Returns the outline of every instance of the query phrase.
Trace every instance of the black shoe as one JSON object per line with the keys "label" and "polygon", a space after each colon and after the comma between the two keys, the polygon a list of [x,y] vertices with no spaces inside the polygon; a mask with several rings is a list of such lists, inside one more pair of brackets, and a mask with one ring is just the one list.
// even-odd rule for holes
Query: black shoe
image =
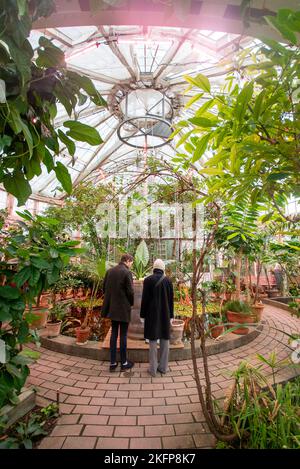
{"label": "black shoe", "polygon": [[134,362],[128,361],[127,360],[126,364],[122,364],[121,366],[121,370],[125,370],[130,369],[134,366]]}
{"label": "black shoe", "polygon": [[118,366],[118,362],[115,364],[110,364],[109,371],[111,372],[115,371]]}
{"label": "black shoe", "polygon": [[162,374],[166,374],[167,372],[166,371],[162,371],[162,370],[158,368],[157,371]]}

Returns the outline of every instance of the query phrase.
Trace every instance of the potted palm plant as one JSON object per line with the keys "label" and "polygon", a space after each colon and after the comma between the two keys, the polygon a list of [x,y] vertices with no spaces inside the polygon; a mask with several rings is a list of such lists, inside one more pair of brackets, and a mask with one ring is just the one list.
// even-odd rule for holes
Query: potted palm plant
{"label": "potted palm plant", "polygon": [[93,283],[91,293],[86,311],[85,317],[80,327],[75,328],[76,338],[76,343],[81,346],[87,342],[91,332],[90,324],[92,316],[93,306],[97,297],[99,293],[100,287],[105,274],[105,258],[96,258],[90,265],[91,271],[93,278]]}
{"label": "potted palm plant", "polygon": [[224,331],[224,323],[226,322],[224,317],[222,316],[217,316],[210,314],[209,317],[209,322],[210,336],[215,339],[219,337]]}
{"label": "potted palm plant", "polygon": [[233,300],[226,303],[223,307],[223,311],[226,315],[228,322],[233,324],[235,328],[232,332],[239,335],[243,335],[249,333],[249,328],[245,327],[236,327],[237,325],[242,324],[249,324],[254,322],[252,315],[252,311],[250,306],[246,302],[238,300]]}
{"label": "potted palm plant", "polygon": [[55,303],[49,311],[49,318],[47,322],[46,321],[46,326],[47,336],[50,337],[57,337],[60,333],[63,318],[65,317],[68,312],[69,306],[68,304],[60,303]]}

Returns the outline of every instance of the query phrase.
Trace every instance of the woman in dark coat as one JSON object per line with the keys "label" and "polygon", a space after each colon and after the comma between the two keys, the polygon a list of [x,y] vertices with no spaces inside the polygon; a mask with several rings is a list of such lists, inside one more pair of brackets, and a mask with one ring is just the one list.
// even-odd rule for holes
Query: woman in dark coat
{"label": "woman in dark coat", "polygon": [[[166,373],[168,368],[169,343],[170,335],[170,321],[174,316],[173,293],[173,287],[169,278],[164,275],[165,267],[163,260],[157,259],[154,263],[153,270],[153,274],[144,279],[140,316],[144,321],[144,337],[149,340],[149,369],[148,371],[151,376],[155,376],[157,371],[162,373]],[[160,359],[159,364],[157,358],[157,342],[158,338],[160,342]]]}

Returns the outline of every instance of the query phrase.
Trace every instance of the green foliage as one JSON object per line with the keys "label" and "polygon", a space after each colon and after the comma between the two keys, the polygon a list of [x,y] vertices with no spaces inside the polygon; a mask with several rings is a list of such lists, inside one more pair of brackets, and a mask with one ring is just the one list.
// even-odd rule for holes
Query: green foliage
{"label": "green foliage", "polygon": [[249,305],[243,301],[236,300],[232,300],[225,303],[222,310],[225,312],[230,311],[239,313],[247,315],[251,314],[252,311]]}
{"label": "green foliage", "polygon": [[32,362],[36,357],[32,354],[21,351],[25,343],[32,342],[38,343],[38,337],[35,331],[29,329],[29,314],[24,318],[25,306],[31,307],[34,302],[38,304],[41,293],[58,279],[61,271],[68,264],[70,257],[82,252],[76,248],[77,242],[64,241],[63,234],[56,231],[57,220],[40,216],[33,217],[27,210],[21,216],[24,221],[20,222],[21,227],[6,238],[0,248],[2,261],[0,263],[0,276],[2,283],[0,290],[0,321],[6,323],[6,327],[0,328],[0,339],[5,342],[6,361],[0,365],[0,408],[8,402],[14,404],[18,402],[17,396],[24,385],[29,372],[28,364]]}
{"label": "green foliage", "polygon": [[[273,40],[262,38],[263,42],[254,55],[251,50],[243,51],[237,59],[238,65],[236,72],[239,76],[236,82],[230,73],[226,76],[224,89],[216,92],[211,89],[207,78],[202,76],[185,78],[191,86],[207,93],[211,106],[209,113],[201,98],[192,104],[193,116],[186,121],[178,123],[177,130],[181,132],[181,144],[185,146],[185,158],[181,162],[179,153],[178,162],[181,167],[197,162],[207,150],[211,150],[213,155],[199,172],[207,176],[205,200],[212,201],[222,197],[237,204],[249,199],[252,206],[260,202],[262,211],[270,218],[276,213],[284,218],[285,205],[289,197],[299,197],[300,175],[299,156],[299,112],[300,48],[295,46],[296,32],[300,32],[299,13],[285,9],[279,11],[276,17],[268,17],[268,21],[293,45],[285,47]],[[232,238],[237,237],[236,232],[232,232]]]}
{"label": "green foliage", "polygon": [[59,302],[59,303],[54,304],[49,311],[49,317],[48,321],[54,323],[55,323],[64,319],[64,318],[68,313],[68,312],[70,305],[68,304]]}
{"label": "green foliage", "polygon": [[39,412],[33,413],[24,419],[24,421],[19,422],[12,427],[9,431],[9,435],[0,441],[0,449],[33,449],[33,443],[42,437],[48,434],[44,427],[47,422],[51,419],[55,419],[59,416],[58,407],[57,405],[53,403],[39,410]]}
{"label": "green foliage", "polygon": [[259,449],[280,449],[299,448],[299,431],[300,419],[299,415],[300,395],[300,379],[298,378],[284,385],[278,385],[273,388],[269,386],[265,377],[258,369],[243,361],[238,368],[233,374],[236,384],[232,398],[230,402],[228,411],[224,414],[225,424],[235,430],[238,435],[238,442],[228,447],[238,448]]}
{"label": "green foliage", "polygon": [[296,316],[296,317],[300,318],[300,303],[293,301],[294,302],[289,302],[288,305],[291,310],[291,314]]}
{"label": "green foliage", "polygon": [[62,104],[70,118],[76,107],[89,99],[98,106],[105,106],[106,102],[100,95],[90,79],[67,70],[63,51],[58,48],[47,38],[41,36],[35,55],[28,39],[33,21],[43,16],[48,16],[54,11],[54,2],[42,0],[31,2],[16,0],[0,0],[0,77],[1,91],[5,94],[0,104],[0,181],[7,191],[17,198],[19,206],[24,204],[31,193],[30,179],[41,174],[44,164],[49,172],[54,171],[63,189],[70,195],[72,188],[71,177],[65,165],[59,161],[54,161],[61,150],[62,145],[66,146],[71,156],[76,154],[76,141],[84,141],[92,145],[102,144],[102,139],[94,128],[73,120],[67,120],[63,125],[70,130],[55,129],[54,121],[57,111],[57,104]]}
{"label": "green foliage", "polygon": [[149,251],[146,243],[143,239],[138,246],[135,253],[133,267],[132,265],[132,270],[134,274],[138,280],[142,279],[146,276],[149,271],[149,265],[148,267],[149,259]]}
{"label": "green foliage", "polygon": [[214,293],[222,293],[220,292],[224,291],[224,285],[221,281],[217,280],[215,280],[211,281],[203,282],[202,286],[205,288],[207,288]]}

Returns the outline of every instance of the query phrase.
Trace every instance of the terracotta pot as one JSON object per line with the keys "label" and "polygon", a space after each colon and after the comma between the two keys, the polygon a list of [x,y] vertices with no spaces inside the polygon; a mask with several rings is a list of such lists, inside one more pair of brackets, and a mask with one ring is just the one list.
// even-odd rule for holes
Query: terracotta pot
{"label": "terracotta pot", "polygon": [[170,344],[175,345],[182,343],[182,339],[185,321],[178,319],[174,319],[171,325],[170,332]]}
{"label": "terracotta pot", "polygon": [[40,329],[45,327],[47,322],[48,316],[49,313],[48,308],[43,308],[37,307],[39,308],[34,308],[30,311],[25,312],[25,316],[29,314],[33,314],[33,315],[37,316],[37,318],[32,320],[29,324],[31,328],[36,329]]}
{"label": "terracotta pot", "polygon": [[50,299],[50,295],[48,294],[43,294],[40,299],[40,307],[42,307],[43,309],[43,307],[47,308],[49,305]]}
{"label": "terracotta pot", "polygon": [[256,303],[258,304],[252,305],[252,309],[254,317],[255,322],[257,322],[261,321],[263,311],[264,307],[264,305],[262,304]]}
{"label": "terracotta pot", "polygon": [[47,321],[46,326],[47,336],[50,337],[57,337],[60,333],[60,331],[62,322],[61,320],[56,322],[51,322]]}
{"label": "terracotta pot", "polygon": [[224,331],[224,327],[223,325],[209,324],[210,332],[210,334],[212,338],[216,338],[220,336]]}
{"label": "terracotta pot", "polygon": [[[252,319],[250,314],[248,315],[242,314],[237,312],[227,311],[226,316],[229,323],[234,323],[229,326],[229,328],[236,326],[235,325],[247,323],[247,324],[255,322],[253,317]],[[247,334],[249,332],[249,328],[247,327],[239,327],[241,328],[236,328],[233,332],[234,334],[243,335]]]}
{"label": "terracotta pot", "polygon": [[86,329],[81,329],[81,327],[77,327],[76,329],[75,327],[76,339],[76,343],[81,345],[87,343],[90,333],[90,327],[84,328]]}

